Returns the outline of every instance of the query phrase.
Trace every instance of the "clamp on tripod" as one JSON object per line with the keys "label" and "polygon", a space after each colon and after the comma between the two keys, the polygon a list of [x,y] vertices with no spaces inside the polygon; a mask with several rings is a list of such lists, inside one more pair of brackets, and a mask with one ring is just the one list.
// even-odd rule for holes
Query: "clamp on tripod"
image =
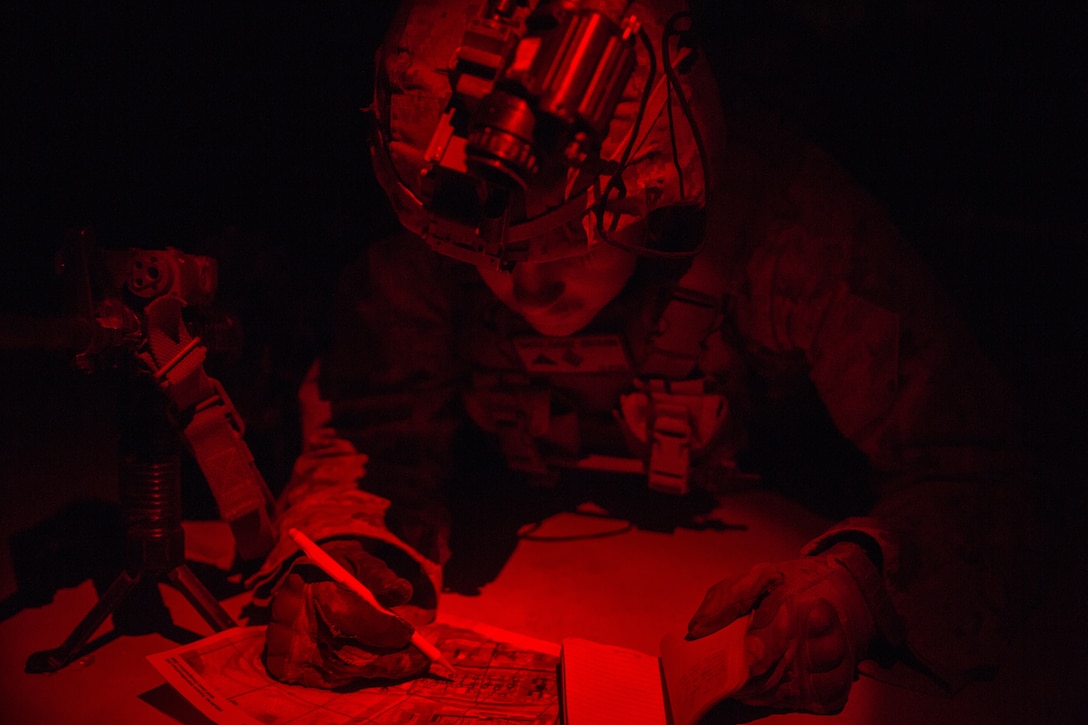
{"label": "clamp on tripod", "polygon": [[76,291],[77,325],[65,325],[64,330],[78,330],[76,365],[89,372],[104,365],[123,373],[119,397],[119,495],[126,528],[126,556],[123,570],[61,645],[29,656],[25,671],[32,673],[56,672],[74,660],[101,624],[143,588],[165,581],[177,588],[215,632],[237,625],[186,564],[182,517],[180,464],[183,439],[196,459],[214,495],[221,516],[230,524],[240,557],[251,560],[268,552],[274,539],[270,516],[272,497],[243,439],[242,422],[219,383],[206,375],[202,366],[206,350],[199,337],[191,336],[182,310],[209,304],[217,282],[213,259],[186,254],[177,250],[96,250],[89,230],[70,232],[61,262]]}

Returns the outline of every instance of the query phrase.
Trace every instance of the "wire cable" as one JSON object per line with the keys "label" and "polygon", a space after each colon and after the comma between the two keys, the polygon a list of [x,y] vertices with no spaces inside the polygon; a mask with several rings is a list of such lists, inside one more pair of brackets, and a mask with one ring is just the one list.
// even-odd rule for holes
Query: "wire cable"
{"label": "wire cable", "polygon": [[[684,189],[683,171],[680,165],[672,108],[672,100],[674,96],[682,114],[689,126],[699,157],[704,184],[703,197],[703,208],[710,204],[711,191],[709,158],[693,112],[671,59],[669,44],[672,38],[690,32],[691,28],[678,29],[677,25],[682,20],[691,20],[692,15],[689,11],[677,12],[669,18],[662,33],[662,64],[668,94],[666,106],[674,165],[677,169],[682,199],[685,194]],[[639,36],[649,53],[650,63],[649,73],[635,121],[635,131],[622,155],[617,169],[608,181],[596,206],[597,230],[603,241],[613,246],[640,256],[662,259],[683,259],[695,257],[703,250],[706,242],[706,234],[701,235],[698,244],[690,250],[674,251],[653,249],[635,244],[630,244],[611,238],[604,222],[605,208],[614,191],[619,193],[621,200],[627,192],[621,178],[629,163],[631,150],[638,135],[649,100],[653,79],[656,74],[656,55],[651,42],[644,30],[640,29]],[[619,215],[614,214],[611,226],[613,232],[618,223]]]}

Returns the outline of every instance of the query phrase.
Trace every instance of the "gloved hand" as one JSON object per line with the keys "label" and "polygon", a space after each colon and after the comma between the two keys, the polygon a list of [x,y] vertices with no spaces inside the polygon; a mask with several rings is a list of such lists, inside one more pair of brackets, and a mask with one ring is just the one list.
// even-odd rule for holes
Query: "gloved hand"
{"label": "gloved hand", "polygon": [[875,639],[874,619],[856,581],[845,564],[867,555],[858,545],[841,542],[820,555],[773,564],[760,564],[741,577],[721,581],[710,589],[688,625],[689,639],[705,636],[754,611],[745,638],[748,679],[733,698],[748,705],[830,714],[838,713],[844,707],[860,660],[865,658]]}
{"label": "gloved hand", "polygon": [[[419,674],[428,668],[429,662],[425,655],[409,642],[413,629],[405,620],[376,610],[355,593],[333,581],[305,556],[294,562],[285,581],[272,600],[270,621],[266,635],[265,663],[270,675],[283,682],[323,688],[336,688],[359,680],[374,679],[400,679]],[[382,605],[388,608],[407,603],[412,597],[412,584],[397,575],[380,559],[366,552],[360,542],[353,540],[325,542],[322,547],[371,591]]]}

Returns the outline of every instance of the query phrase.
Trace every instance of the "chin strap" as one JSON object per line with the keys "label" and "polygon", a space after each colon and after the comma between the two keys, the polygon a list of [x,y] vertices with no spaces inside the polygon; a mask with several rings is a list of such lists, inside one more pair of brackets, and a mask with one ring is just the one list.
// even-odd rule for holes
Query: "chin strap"
{"label": "chin strap", "polygon": [[183,299],[169,294],[150,302],[145,309],[147,325],[147,351],[140,356],[155,375],[159,385],[176,409],[179,425],[209,485],[222,518],[230,524],[241,559],[256,559],[268,553],[275,540],[270,514],[274,499],[243,438],[244,423],[220,383],[206,374],[203,367],[206,351],[199,338],[190,335],[182,319]]}

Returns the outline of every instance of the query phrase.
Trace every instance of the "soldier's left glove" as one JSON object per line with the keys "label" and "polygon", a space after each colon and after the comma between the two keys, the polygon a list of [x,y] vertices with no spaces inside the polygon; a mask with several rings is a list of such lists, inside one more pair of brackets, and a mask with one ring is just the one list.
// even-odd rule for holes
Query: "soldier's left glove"
{"label": "soldier's left glove", "polygon": [[833,715],[843,709],[855,677],[858,662],[865,658],[875,640],[874,620],[855,577],[851,574],[850,565],[867,556],[862,548],[852,543],[839,543],[820,555],[777,563],[756,565],[748,574],[713,585],[689,623],[689,638],[704,637],[752,611],[745,639],[748,681],[732,696],[744,704]]}

